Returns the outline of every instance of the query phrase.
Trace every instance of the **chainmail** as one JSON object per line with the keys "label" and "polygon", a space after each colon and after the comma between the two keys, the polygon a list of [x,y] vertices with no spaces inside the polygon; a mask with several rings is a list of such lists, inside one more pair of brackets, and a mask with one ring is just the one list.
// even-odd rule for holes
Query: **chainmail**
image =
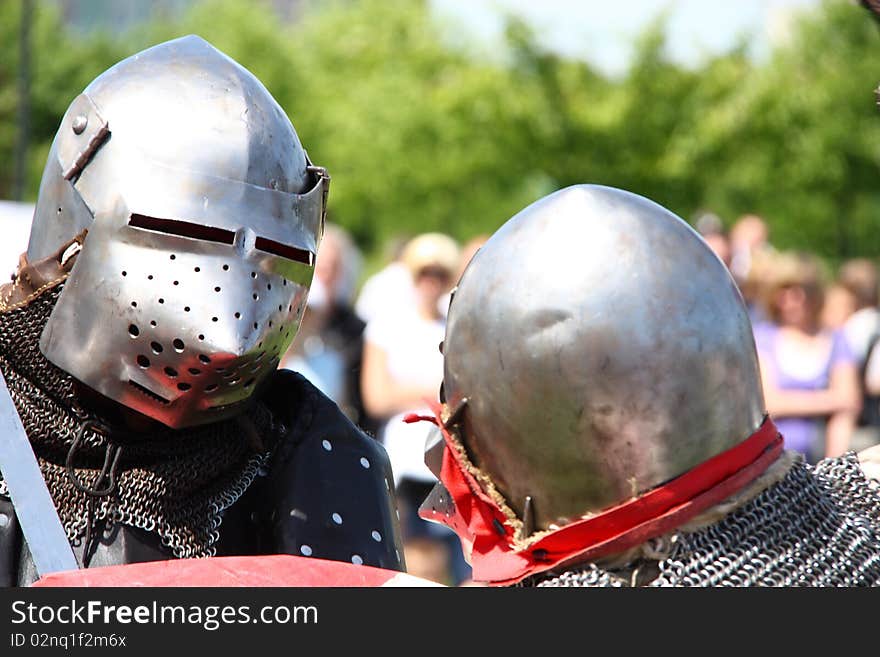
{"label": "chainmail", "polygon": [[604,570],[595,564],[579,565],[561,573],[543,573],[524,580],[522,586],[557,587],[592,587],[629,586],[637,581],[637,570],[641,567],[657,576],[641,584],[654,587],[677,586],[880,586],[880,483],[865,478],[854,452],[842,457],[823,460],[813,467],[797,460],[785,478],[716,523],[691,533],[681,532],[661,539],[668,545],[668,553],[656,562],[637,564],[622,571]]}
{"label": "chainmail", "polygon": [[[178,558],[209,556],[215,554],[223,512],[245,492],[269,457],[265,447],[257,449],[247,440],[236,419],[179,431],[163,428],[132,440],[131,434],[119,439],[114,432],[98,431],[103,419],[81,407],[76,398],[74,379],[47,360],[38,349],[39,337],[63,286],[58,284],[21,308],[0,313],[0,365],[16,407],[32,445],[69,540],[75,546],[81,546],[91,521],[119,523],[158,534],[162,543]],[[109,449],[122,447],[115,474],[116,484],[112,494],[95,497],[76,485],[66,469],[66,461],[78,433],[80,437],[72,462],[74,477],[87,488],[101,485],[101,470]],[[257,402],[243,416],[263,438],[277,434],[269,410]],[[6,482],[0,479],[0,494],[7,495]]]}

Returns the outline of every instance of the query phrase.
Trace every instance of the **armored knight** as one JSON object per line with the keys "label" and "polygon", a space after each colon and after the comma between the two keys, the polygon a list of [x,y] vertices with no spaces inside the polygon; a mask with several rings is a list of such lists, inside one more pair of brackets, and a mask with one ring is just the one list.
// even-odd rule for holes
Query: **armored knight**
{"label": "armored knight", "polygon": [[577,185],[543,198],[509,220],[478,252],[462,276],[450,306],[444,345],[443,404],[436,409],[436,431],[425,458],[441,481],[422,506],[422,516],[452,526],[470,552],[474,579],[496,585],[555,586],[677,586],[732,585],[803,586],[880,584],[880,483],[867,477],[855,453],[810,465],[786,448],[764,406],[754,340],[744,304],[727,269],[694,230],[668,210],[633,193],[601,186]]}
{"label": "armored knight", "polygon": [[403,570],[389,463],[383,449],[349,422],[336,406],[299,374],[275,369],[299,328],[323,229],[329,176],[309,160],[290,121],[268,91],[251,73],[198,37],[188,36],[153,47],[122,61],[95,79],[68,108],[51,149],[40,186],[29,244],[14,281],[0,289],[0,369],[9,392],[3,389],[4,429],[18,422],[31,449],[6,455],[0,465],[0,585],[27,585],[45,573],[34,556],[47,550],[37,532],[54,521],[30,496],[31,485],[13,486],[13,478],[26,470],[28,455],[49,492],[62,541],[80,567],[218,555],[294,554]]}

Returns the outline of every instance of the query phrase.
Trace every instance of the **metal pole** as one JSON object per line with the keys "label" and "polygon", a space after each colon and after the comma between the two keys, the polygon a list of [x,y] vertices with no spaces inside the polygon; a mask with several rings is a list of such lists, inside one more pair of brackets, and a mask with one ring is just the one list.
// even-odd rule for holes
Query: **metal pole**
{"label": "metal pole", "polygon": [[18,93],[18,125],[15,155],[15,170],[13,188],[13,199],[23,201],[27,174],[27,155],[30,126],[30,34],[32,19],[32,0],[21,0],[21,14],[19,40]]}

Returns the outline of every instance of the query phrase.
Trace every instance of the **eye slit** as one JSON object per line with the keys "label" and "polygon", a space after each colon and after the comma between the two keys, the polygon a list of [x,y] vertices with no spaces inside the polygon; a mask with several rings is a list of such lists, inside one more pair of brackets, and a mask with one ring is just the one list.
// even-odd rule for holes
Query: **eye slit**
{"label": "eye slit", "polygon": [[[128,224],[136,228],[198,240],[229,244],[234,244],[235,233],[227,230],[184,221],[151,217],[138,214],[132,214]],[[176,259],[172,254],[171,259]]]}
{"label": "eye slit", "polygon": [[315,255],[310,251],[291,246],[262,237],[258,236],[255,241],[255,248],[272,254],[310,266],[314,265]]}

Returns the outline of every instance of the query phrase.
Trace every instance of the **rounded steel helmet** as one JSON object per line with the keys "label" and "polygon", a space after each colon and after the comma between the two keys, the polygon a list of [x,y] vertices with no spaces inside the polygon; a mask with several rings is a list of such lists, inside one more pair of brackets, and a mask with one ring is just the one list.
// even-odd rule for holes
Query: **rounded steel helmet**
{"label": "rounded steel helmet", "polygon": [[515,215],[482,246],[463,274],[450,306],[443,350],[445,358],[444,393],[468,457],[520,519],[527,515],[534,531],[554,529],[634,497],[672,479],[748,438],[763,423],[764,405],[752,329],[743,301],[727,269],[694,230],[668,210],[636,194],[603,186],[576,185],[547,196]]}
{"label": "rounded steel helmet", "polygon": [[30,262],[44,258],[86,231],[82,248],[41,337],[40,348],[49,360],[101,394],[175,428],[207,423],[235,414],[265,376],[272,372],[298,329],[322,232],[329,178],[323,169],[312,166],[288,117],[255,76],[199,37],[188,36],[155,46],[122,61],[95,79],[67,110],[52,146],[42,178],[27,255]]}

